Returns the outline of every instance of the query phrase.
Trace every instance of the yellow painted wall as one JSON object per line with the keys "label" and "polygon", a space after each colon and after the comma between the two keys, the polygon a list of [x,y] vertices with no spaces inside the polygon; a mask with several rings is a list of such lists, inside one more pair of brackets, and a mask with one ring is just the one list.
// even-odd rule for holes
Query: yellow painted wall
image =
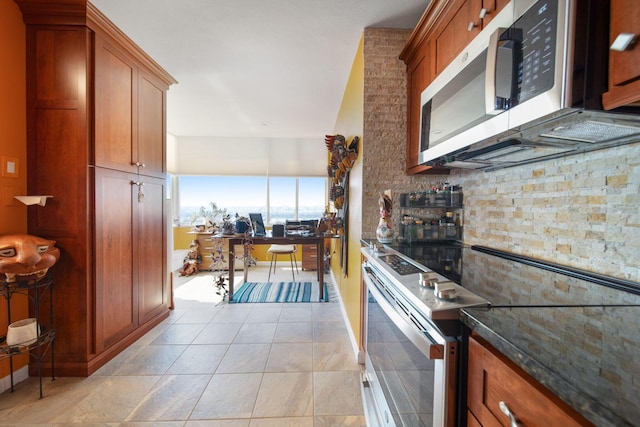
{"label": "yellow painted wall", "polygon": [[[8,176],[4,173],[0,174],[0,235],[27,232],[27,208],[12,197],[16,195],[27,195],[26,180],[27,161],[26,154],[26,52],[25,27],[19,7],[11,0],[0,0],[0,73],[0,143],[0,159],[5,163],[7,159],[17,162],[17,176]],[[15,297],[12,302],[12,316],[14,320],[28,317],[28,309],[26,297]],[[5,300],[0,299],[0,335],[5,335],[8,326]],[[0,379],[9,375],[9,362],[7,358],[0,362]],[[21,368],[28,362],[28,356],[22,355],[14,359],[14,370]]]}
{"label": "yellow painted wall", "polygon": [[185,250],[189,249],[189,245],[193,239],[193,237],[187,233],[194,228],[190,226],[180,226],[178,227],[173,227],[173,232],[174,250]]}
{"label": "yellow painted wall", "polygon": [[331,254],[331,268],[336,279],[338,288],[347,313],[349,323],[360,347],[361,313],[361,306],[360,241],[362,230],[362,204],[363,196],[362,147],[367,143],[362,139],[364,116],[364,68],[363,39],[361,38],[355,57],[334,130],[334,134],[343,134],[349,143],[354,136],[361,137],[360,153],[350,173],[349,183],[348,250],[348,268],[346,277],[343,273],[340,263],[340,243],[338,239],[333,239]]}

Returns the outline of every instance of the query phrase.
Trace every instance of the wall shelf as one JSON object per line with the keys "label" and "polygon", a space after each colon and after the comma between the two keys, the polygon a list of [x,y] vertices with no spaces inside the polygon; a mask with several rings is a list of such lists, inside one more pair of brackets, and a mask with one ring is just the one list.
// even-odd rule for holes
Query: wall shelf
{"label": "wall shelf", "polygon": [[[437,241],[452,242],[461,242],[463,238],[463,208],[460,195],[456,201],[450,198],[437,200],[435,196],[431,202],[429,198],[413,199],[411,203],[408,197],[401,197],[400,212],[401,216],[399,227],[398,241],[402,243],[432,243]],[[442,217],[447,217],[448,221],[442,221]]]}

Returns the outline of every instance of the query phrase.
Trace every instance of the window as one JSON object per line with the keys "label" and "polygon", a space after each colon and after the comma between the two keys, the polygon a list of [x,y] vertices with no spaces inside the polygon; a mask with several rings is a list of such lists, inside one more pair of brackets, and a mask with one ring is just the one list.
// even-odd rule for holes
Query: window
{"label": "window", "polygon": [[269,211],[266,219],[269,224],[278,223],[284,223],[287,219],[292,220],[297,219],[295,214],[296,210],[297,200],[296,194],[297,178],[286,177],[288,178],[269,178]]}
{"label": "window", "polygon": [[254,212],[261,213],[266,223],[271,224],[291,220],[320,219],[326,207],[326,191],[327,179],[316,177],[281,177],[213,176],[179,176],[178,192],[179,196],[179,224],[189,225],[203,221],[201,210],[211,210],[211,202],[219,209],[224,210],[233,216],[237,213],[244,216]]}
{"label": "window", "polygon": [[305,220],[320,219],[324,213],[327,203],[326,199],[327,189],[327,178],[298,178],[298,220]]}

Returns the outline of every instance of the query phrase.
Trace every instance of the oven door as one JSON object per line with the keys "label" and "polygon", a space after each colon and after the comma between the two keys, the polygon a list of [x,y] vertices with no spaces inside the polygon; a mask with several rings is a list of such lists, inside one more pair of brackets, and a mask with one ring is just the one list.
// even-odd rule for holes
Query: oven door
{"label": "oven door", "polygon": [[455,422],[457,343],[455,338],[444,336],[433,323],[420,315],[397,291],[366,264],[363,268],[363,277],[367,287],[365,362],[365,405],[375,407],[376,420],[370,420],[370,424],[386,426],[453,426]]}

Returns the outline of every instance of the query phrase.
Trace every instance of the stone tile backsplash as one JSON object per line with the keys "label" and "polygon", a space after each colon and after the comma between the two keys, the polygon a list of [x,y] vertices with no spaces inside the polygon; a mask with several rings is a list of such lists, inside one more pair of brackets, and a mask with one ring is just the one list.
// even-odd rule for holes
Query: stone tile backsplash
{"label": "stone tile backsplash", "polygon": [[640,252],[640,151],[635,144],[490,172],[474,171],[452,171],[448,180],[463,187],[465,204],[464,243],[489,246],[625,279],[640,282],[640,264],[637,257]]}

